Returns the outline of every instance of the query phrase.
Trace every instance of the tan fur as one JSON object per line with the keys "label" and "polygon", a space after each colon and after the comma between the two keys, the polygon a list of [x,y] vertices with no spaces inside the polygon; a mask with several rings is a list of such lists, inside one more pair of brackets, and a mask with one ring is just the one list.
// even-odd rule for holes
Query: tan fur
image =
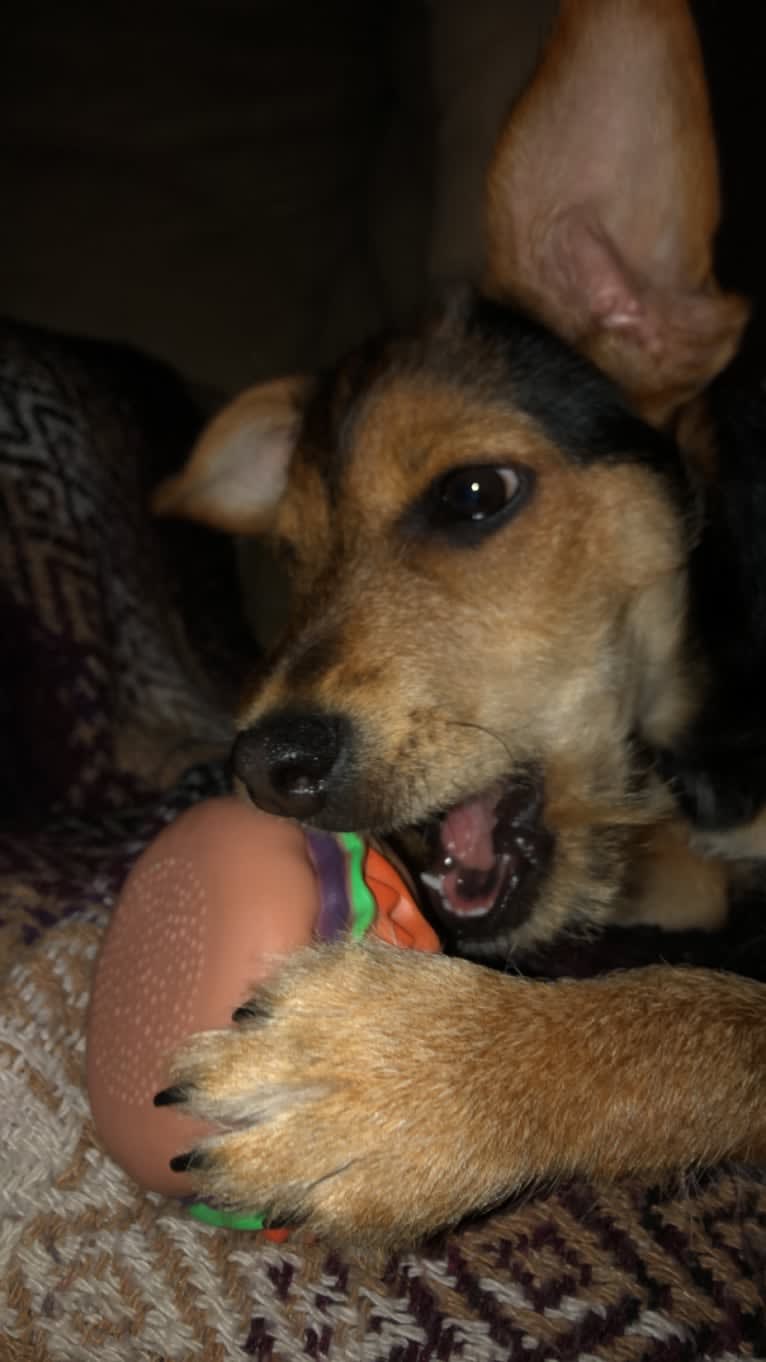
{"label": "tan fur", "polygon": [[[245,486],[265,447],[265,485],[233,516],[231,488],[217,508],[215,462],[226,425],[213,429],[163,506],[238,527],[265,523],[295,554],[291,619],[264,680],[244,699],[242,726],[287,706],[323,707],[353,720],[358,826],[383,834],[472,795],[526,762],[545,771],[545,823],[556,834],[555,862],[528,920],[493,943],[508,954],[574,926],[651,921],[672,928],[720,925],[737,858],[765,854],[766,819],[721,841],[693,841],[651,769],[637,782],[629,745],[636,732],[650,745],[670,744],[702,701],[706,677],[686,642],[686,564],[697,527],[681,517],[656,476],[636,462],[577,463],[509,401],[451,382],[447,366],[430,377],[396,369],[369,392],[343,434],[345,463],[330,492],[307,433],[297,443],[283,490],[285,433],[295,429],[295,395],[286,392],[276,460],[273,411],[248,398]],[[656,968],[584,982],[534,983],[443,957],[424,957],[368,944],[317,949],[296,958],[259,996],[259,1020],[195,1039],[178,1059],[174,1075],[193,1114],[221,1123],[196,1174],[201,1191],[231,1204],[268,1207],[276,1218],[307,1215],[318,1230],[337,1237],[399,1245],[494,1202],[536,1178],[578,1172],[597,1177],[688,1167],[727,1156],[766,1160],[766,987],[729,976]],[[699,394],[735,348],[747,313],[744,303],[721,295],[710,269],[719,198],[713,139],[696,35],[683,0],[566,0],[542,70],[500,141],[489,186],[490,289],[500,299],[511,295],[604,367],[654,423],[675,422],[692,468],[705,477],[716,469]],[[437,475],[461,465],[505,463],[534,471],[534,491],[511,525],[461,557],[434,536],[401,537],[402,512]],[[236,484],[236,461],[220,455]]]}
{"label": "tan fur", "polygon": [[[276,1222],[307,1216],[314,1229],[333,1238],[398,1245],[494,1203],[538,1177],[578,1172],[597,1177],[614,1176],[631,1167],[663,1171],[731,1156],[753,1160],[766,1159],[764,988],[735,978],[659,967],[588,981],[549,985],[504,977],[463,962],[368,945],[317,949],[293,960],[260,997],[268,1019],[198,1038],[178,1060],[174,1079],[194,1086],[194,1113],[226,1126],[248,1125],[209,1143],[213,1166],[196,1176],[201,1190],[234,1205],[266,1206]],[[372,1035],[369,1018],[380,1016],[386,1023]]]}
{"label": "tan fur", "polygon": [[693,929],[715,930],[723,926],[727,918],[730,883],[729,871],[724,861],[713,855],[701,855],[690,846],[688,829],[675,821],[656,826],[636,850],[633,873],[637,881],[636,891],[624,899],[620,914],[621,925],[649,924],[676,931]]}

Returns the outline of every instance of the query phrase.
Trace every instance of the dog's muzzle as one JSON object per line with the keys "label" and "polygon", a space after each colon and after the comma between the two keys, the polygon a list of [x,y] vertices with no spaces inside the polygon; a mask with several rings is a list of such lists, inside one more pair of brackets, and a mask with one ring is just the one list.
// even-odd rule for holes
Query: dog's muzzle
{"label": "dog's muzzle", "polygon": [[309,821],[321,813],[327,802],[330,783],[336,776],[347,745],[347,720],[334,715],[282,711],[241,732],[235,742],[232,753],[233,774],[246,788],[253,802],[267,812]]}

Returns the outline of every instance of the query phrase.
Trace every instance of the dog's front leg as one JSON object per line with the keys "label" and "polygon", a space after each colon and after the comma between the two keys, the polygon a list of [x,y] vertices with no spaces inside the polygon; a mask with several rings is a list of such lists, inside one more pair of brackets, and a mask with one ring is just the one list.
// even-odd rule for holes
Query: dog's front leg
{"label": "dog's front leg", "polygon": [[191,1113],[217,1123],[222,1131],[189,1153],[188,1164],[200,1193],[233,1206],[266,1208],[274,1223],[307,1219],[316,1230],[331,1237],[391,1245],[406,1243],[494,1203],[533,1179],[579,1171],[595,1177],[713,1162],[724,1156],[766,1159],[766,988],[729,975],[656,967],[593,980],[547,984],[503,976],[463,961],[404,952],[372,943],[314,948],[294,958],[253,1004],[252,1013],[234,1028],[197,1036],[178,1058],[165,1100],[182,1103]]}

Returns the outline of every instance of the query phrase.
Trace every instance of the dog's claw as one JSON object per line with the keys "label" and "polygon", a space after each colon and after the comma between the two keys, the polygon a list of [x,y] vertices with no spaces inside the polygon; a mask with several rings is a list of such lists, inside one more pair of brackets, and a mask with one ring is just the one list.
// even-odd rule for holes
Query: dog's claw
{"label": "dog's claw", "polygon": [[252,999],[236,1009],[232,1014],[232,1021],[239,1025],[249,1022],[266,1020],[270,1014],[268,1009],[264,1003],[257,999]]}
{"label": "dog's claw", "polygon": [[195,1151],[192,1150],[173,1157],[169,1162],[169,1166],[172,1171],[178,1173],[183,1173],[193,1167],[200,1168],[203,1166],[196,1156]]}
{"label": "dog's claw", "polygon": [[163,1107],[183,1104],[188,1101],[189,1095],[188,1089],[182,1085],[173,1085],[162,1090],[154,1096],[153,1103],[155,1107]]}

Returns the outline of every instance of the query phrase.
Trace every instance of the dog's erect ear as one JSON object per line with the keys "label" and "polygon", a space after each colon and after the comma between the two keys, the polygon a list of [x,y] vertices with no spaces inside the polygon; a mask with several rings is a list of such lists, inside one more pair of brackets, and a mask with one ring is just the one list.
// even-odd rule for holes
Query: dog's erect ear
{"label": "dog's erect ear", "polygon": [[741,298],[722,294],[713,276],[712,252],[719,218],[719,191],[716,149],[699,40],[686,0],[564,0],[551,39],[532,84],[516,106],[498,143],[488,179],[488,293],[502,299],[513,299],[585,353],[616,380],[648,419],[661,423],[719,372],[735,352],[749,310]]}
{"label": "dog's erect ear", "polygon": [[314,381],[305,377],[294,377],[261,384],[247,390],[221,410],[204,430],[182,471],[159,484],[152,497],[153,512],[195,520],[232,533],[253,533],[266,527],[285,487],[290,460],[301,423],[305,403]]}

